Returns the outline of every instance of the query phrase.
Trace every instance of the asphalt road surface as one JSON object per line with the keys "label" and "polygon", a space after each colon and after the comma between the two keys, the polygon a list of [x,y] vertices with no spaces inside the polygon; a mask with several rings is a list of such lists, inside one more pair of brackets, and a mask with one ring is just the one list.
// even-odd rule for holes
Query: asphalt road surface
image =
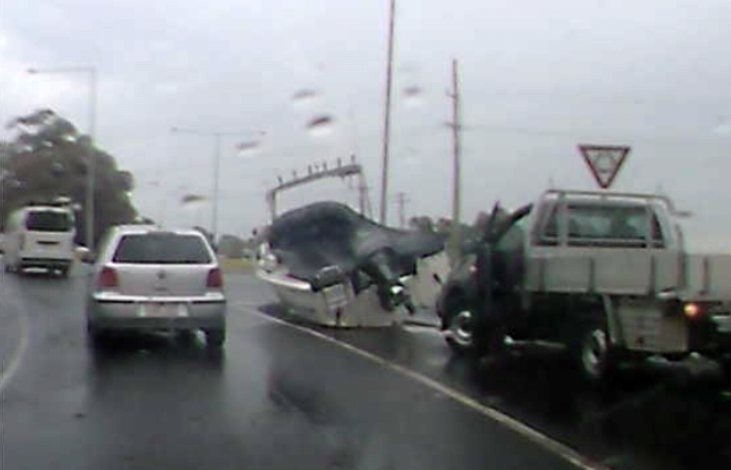
{"label": "asphalt road surface", "polygon": [[[618,468],[622,469],[731,468],[731,400],[727,385],[632,376],[602,393],[583,384],[560,354],[526,349],[487,362],[453,359],[436,330],[425,326],[346,331],[312,328],[284,315],[267,286],[248,275],[228,275],[229,335],[223,355],[207,352],[200,337],[132,336],[115,339],[99,350],[92,349],[85,339],[83,313],[83,266],[68,280],[40,275],[17,276],[0,273],[0,469],[9,470],[49,468],[68,469],[396,469],[431,469],[458,468],[525,469]],[[433,321],[428,311],[420,313],[421,324]]]}

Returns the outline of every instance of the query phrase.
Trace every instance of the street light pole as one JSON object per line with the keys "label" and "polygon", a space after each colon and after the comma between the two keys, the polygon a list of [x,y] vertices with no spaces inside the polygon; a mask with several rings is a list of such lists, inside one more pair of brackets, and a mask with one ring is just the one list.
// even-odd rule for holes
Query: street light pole
{"label": "street light pole", "polygon": [[[184,134],[213,137],[214,139],[214,151],[213,155],[214,163],[213,167],[212,204],[211,235],[215,241],[217,237],[218,225],[218,207],[220,176],[221,144],[221,138],[229,136],[241,136],[251,134],[251,131],[231,132],[208,131],[195,129],[173,127],[169,130],[175,134]],[[265,135],[265,131],[257,131],[261,135]]]}
{"label": "street light pole", "polygon": [[94,146],[96,131],[97,72],[95,67],[91,66],[76,66],[72,67],[44,68],[30,68],[26,71],[31,75],[48,74],[63,74],[80,73],[88,75],[89,83],[88,112],[88,118],[89,152],[87,164],[86,205],[86,245],[89,250],[93,252],[95,244],[95,197],[96,175],[96,168],[94,156]]}
{"label": "street light pole", "polygon": [[453,109],[453,121],[451,125],[453,132],[453,186],[452,209],[452,225],[451,238],[453,243],[452,250],[454,260],[457,260],[461,254],[461,169],[461,143],[460,139],[461,127],[461,99],[459,85],[459,73],[457,59],[452,59],[452,80],[453,86],[452,93],[448,95],[452,99]]}
{"label": "street light pole", "polygon": [[214,149],[214,173],[213,196],[214,205],[213,203],[212,226],[212,234],[215,242],[216,239],[218,224],[218,207],[219,193],[220,171],[220,159],[221,137],[221,133],[214,133],[215,140]]}

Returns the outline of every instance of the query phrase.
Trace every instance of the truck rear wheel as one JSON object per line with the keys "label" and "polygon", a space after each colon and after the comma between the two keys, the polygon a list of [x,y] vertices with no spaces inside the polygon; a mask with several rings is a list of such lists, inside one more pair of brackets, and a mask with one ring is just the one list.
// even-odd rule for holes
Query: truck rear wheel
{"label": "truck rear wheel", "polygon": [[608,331],[604,322],[597,322],[586,327],[583,332],[578,350],[578,362],[582,375],[590,382],[597,383],[605,381],[611,376],[614,371],[616,363],[612,349],[611,342]]}

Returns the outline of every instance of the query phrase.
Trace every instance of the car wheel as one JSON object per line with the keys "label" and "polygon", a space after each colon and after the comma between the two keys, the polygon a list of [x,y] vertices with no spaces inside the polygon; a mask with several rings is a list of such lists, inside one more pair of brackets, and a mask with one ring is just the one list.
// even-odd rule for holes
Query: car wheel
{"label": "car wheel", "polygon": [[225,328],[216,328],[214,329],[210,329],[204,330],[206,338],[206,344],[208,348],[215,349],[220,349],[223,345],[225,341]]}
{"label": "car wheel", "polygon": [[598,323],[589,326],[585,329],[581,337],[581,342],[578,349],[578,361],[581,373],[589,381],[593,383],[599,383],[607,380],[612,374],[615,368],[615,362],[612,351],[611,341],[606,326],[602,323]]}

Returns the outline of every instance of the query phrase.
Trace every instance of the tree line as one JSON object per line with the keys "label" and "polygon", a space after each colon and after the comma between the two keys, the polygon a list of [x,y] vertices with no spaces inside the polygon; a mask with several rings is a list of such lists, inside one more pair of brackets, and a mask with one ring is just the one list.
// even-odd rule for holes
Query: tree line
{"label": "tree line", "polygon": [[77,243],[86,240],[86,198],[89,167],[93,165],[95,177],[94,206],[95,235],[96,242],[111,225],[139,222],[138,213],[131,200],[130,194],[134,187],[134,179],[131,173],[120,169],[114,157],[96,146],[89,136],[82,133],[69,121],[48,108],[11,120],[7,125],[13,136],[12,140],[0,142],[0,230],[4,230],[4,225],[10,212],[30,203],[49,202],[62,197],[71,200],[76,211]]}

